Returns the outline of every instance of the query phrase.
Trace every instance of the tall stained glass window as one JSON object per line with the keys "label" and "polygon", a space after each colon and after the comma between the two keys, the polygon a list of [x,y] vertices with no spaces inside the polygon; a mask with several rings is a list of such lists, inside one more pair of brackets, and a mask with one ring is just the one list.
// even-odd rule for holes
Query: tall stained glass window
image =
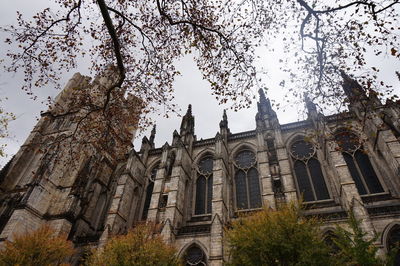
{"label": "tall stained glass window", "polygon": [[198,171],[196,182],[195,209],[195,215],[198,215],[211,213],[212,207],[212,198],[213,176],[212,174],[213,170],[213,160],[212,156],[206,156],[200,160],[197,167]]}
{"label": "tall stained glass window", "polygon": [[234,159],[235,167],[235,177],[236,199],[236,204],[238,209],[251,209],[258,208],[262,207],[260,186],[259,180],[259,176],[258,172],[256,168],[256,158],[255,154],[251,151],[247,150],[243,150],[236,155]]}
{"label": "tall stained glass window", "polygon": [[150,204],[153,191],[154,187],[154,184],[158,168],[158,163],[152,170],[150,176],[148,180],[148,184],[146,188],[146,195],[143,210],[142,216],[142,220],[146,220],[147,219],[148,211]]}
{"label": "tall stained glass window", "polygon": [[304,140],[303,138],[296,140],[290,147],[290,152],[294,161],[294,170],[296,178],[299,191],[303,197],[304,201],[313,201],[329,199],[330,197],[321,168],[320,164],[316,157],[316,150],[313,144]]}
{"label": "tall stained glass window", "polygon": [[354,133],[344,130],[339,130],[335,136],[336,141],[342,151],[342,154],[357,188],[360,195],[373,194],[377,193],[384,192],[384,190],[370,161],[368,156],[364,150],[358,137]]}

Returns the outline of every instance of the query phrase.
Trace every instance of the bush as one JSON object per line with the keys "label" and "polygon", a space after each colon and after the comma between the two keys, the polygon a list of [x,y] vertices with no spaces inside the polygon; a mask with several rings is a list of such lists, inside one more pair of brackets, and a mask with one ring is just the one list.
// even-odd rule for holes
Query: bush
{"label": "bush", "polygon": [[16,235],[13,241],[6,241],[0,251],[0,265],[42,266],[43,265],[60,265],[68,259],[73,254],[74,250],[71,242],[66,240],[66,236],[56,236],[53,230],[47,226],[43,226],[37,230],[26,234]]}
{"label": "bush", "polygon": [[315,219],[305,217],[301,215],[301,210],[298,204],[291,203],[276,211],[267,209],[258,212],[251,216],[240,218],[232,223],[232,227],[227,230],[227,238],[230,249],[230,265],[330,265],[334,264],[330,254],[331,250],[322,240],[319,229],[319,222]]}
{"label": "bush", "polygon": [[176,256],[176,251],[173,247],[166,244],[161,237],[155,224],[139,224],[125,235],[120,235],[112,237],[107,243],[103,249],[99,249],[89,256],[86,265],[128,266],[156,265],[169,266],[180,265],[178,258]]}

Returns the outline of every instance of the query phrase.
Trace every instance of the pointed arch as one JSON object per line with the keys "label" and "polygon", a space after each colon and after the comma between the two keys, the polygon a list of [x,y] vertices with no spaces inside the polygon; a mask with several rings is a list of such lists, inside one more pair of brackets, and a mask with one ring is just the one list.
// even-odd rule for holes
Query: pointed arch
{"label": "pointed arch", "polygon": [[305,135],[293,135],[289,146],[290,156],[293,164],[293,168],[297,186],[298,192],[302,195],[305,202],[317,201],[322,200],[327,200],[331,198],[321,166],[317,156],[317,151],[314,144],[306,140]]}
{"label": "pointed arch", "polygon": [[255,153],[256,155],[257,151],[257,146],[254,144],[250,142],[241,142],[237,144],[230,150],[229,157],[230,161],[233,161],[235,156],[241,151],[244,150],[249,150]]}
{"label": "pointed arch", "polygon": [[184,265],[189,266],[204,266],[208,265],[208,261],[207,248],[201,242],[197,240],[193,240],[184,246],[182,248],[178,254],[179,257],[183,259],[184,263]]}
{"label": "pointed arch", "polygon": [[214,156],[208,153],[204,153],[202,157],[197,161],[196,167],[195,167],[197,171],[195,185],[195,207],[194,214],[199,215],[210,214],[212,210],[212,201],[213,179],[213,170]]}
{"label": "pointed arch", "polygon": [[259,175],[257,168],[257,158],[256,153],[252,150],[247,148],[247,146],[240,146],[241,149],[236,151],[233,155],[234,173],[234,184],[236,196],[236,207],[238,210],[253,209],[262,208],[261,189]]}
{"label": "pointed arch", "polygon": [[[385,228],[385,231],[383,235],[384,242],[383,243],[387,252],[388,252],[394,248],[399,248],[400,246],[400,224],[399,222],[395,222],[390,224]],[[400,265],[400,250],[397,250],[394,261],[394,265]]]}
{"label": "pointed arch", "polygon": [[193,161],[193,165],[197,165],[200,160],[204,157],[209,156],[215,157],[215,150],[213,148],[207,147],[208,148],[204,149],[197,154],[194,158]]}
{"label": "pointed arch", "polygon": [[144,200],[143,210],[141,218],[142,220],[146,220],[147,219],[148,211],[150,206],[152,195],[153,195],[154,185],[157,173],[159,166],[159,162],[158,162],[154,164],[153,165],[153,166],[147,179],[147,185],[145,191],[145,202]]}

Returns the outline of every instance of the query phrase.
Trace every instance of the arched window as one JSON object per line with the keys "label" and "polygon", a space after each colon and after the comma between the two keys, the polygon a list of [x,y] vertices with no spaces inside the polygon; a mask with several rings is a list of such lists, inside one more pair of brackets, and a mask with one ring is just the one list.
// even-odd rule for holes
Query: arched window
{"label": "arched window", "polygon": [[329,199],[330,197],[321,168],[320,164],[316,157],[316,150],[313,144],[304,140],[305,139],[300,139],[291,144],[290,152],[294,161],[294,170],[296,178],[299,191],[302,195],[305,201],[313,201]]}
{"label": "arched window", "polygon": [[[399,248],[400,246],[400,225],[396,224],[390,230],[388,234],[387,241],[387,246],[388,250],[390,250],[394,248]],[[395,265],[400,265],[400,250],[398,250],[395,257],[394,264]]]}
{"label": "arched window", "polygon": [[369,159],[368,155],[364,151],[359,139],[355,134],[344,130],[340,130],[335,136],[335,139],[342,151],[342,154],[357,188],[360,195],[372,194],[376,193],[385,192]]}
{"label": "arched window", "polygon": [[235,172],[236,201],[237,209],[249,209],[260,208],[262,205],[258,171],[257,172],[256,165],[256,158],[254,152],[247,150],[245,150],[238,153],[235,158],[234,161],[236,167]]}
{"label": "arched window", "polygon": [[335,239],[337,239],[337,237],[334,233],[333,231],[329,231],[325,233],[323,239],[325,243],[330,249],[330,253],[334,255],[334,254],[338,254],[340,251],[340,250],[339,246],[335,243]]}
{"label": "arched window", "polygon": [[192,245],[186,252],[184,257],[185,263],[186,266],[205,266],[207,265],[206,261],[206,257],[204,253],[201,248],[200,248],[196,245]]}
{"label": "arched window", "polygon": [[212,174],[213,170],[213,160],[212,156],[206,156],[199,161],[198,166],[198,171],[196,183],[196,188],[195,211],[195,215],[198,215],[211,213],[212,205],[212,198],[213,176]]}
{"label": "arched window", "polygon": [[158,168],[158,163],[151,171],[151,172],[150,176],[148,180],[148,184],[146,190],[146,195],[143,210],[142,216],[142,220],[146,220],[147,218],[148,211],[150,204],[153,191],[154,187],[154,184]]}

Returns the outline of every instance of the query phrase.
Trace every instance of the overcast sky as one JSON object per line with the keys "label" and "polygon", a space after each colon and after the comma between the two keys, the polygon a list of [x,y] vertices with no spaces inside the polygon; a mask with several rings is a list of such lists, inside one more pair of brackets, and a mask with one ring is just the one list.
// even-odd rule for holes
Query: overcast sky
{"label": "overcast sky", "polygon": [[[220,107],[211,93],[210,86],[201,78],[201,74],[197,69],[191,57],[186,57],[175,64],[182,75],[175,80],[175,101],[181,108],[181,114],[185,114],[188,104],[192,104],[192,108],[195,119],[195,133],[198,139],[214,137],[217,132],[224,108],[229,108],[228,104]],[[20,73],[14,74],[6,73],[1,67],[0,72],[0,91],[1,105],[7,111],[13,112],[17,116],[16,120],[10,123],[11,138],[0,140],[8,145],[6,149],[8,157],[0,159],[0,166],[7,162],[13,154],[17,152],[36,123],[40,112],[46,108],[42,101],[49,96],[54,97],[60,92],[51,87],[34,90],[39,99],[33,102],[21,89],[23,77]],[[285,79],[285,75],[277,67],[280,54],[280,43],[276,42],[276,52],[272,54],[260,49],[261,58],[260,63],[269,73],[265,81],[269,90],[268,96],[273,100],[280,101],[284,98],[284,93],[278,85],[281,80]],[[0,0],[0,26],[14,24],[17,10],[27,16],[32,15],[50,4],[48,0]],[[235,112],[228,109],[227,113],[230,128],[233,133],[248,130],[255,129],[256,102],[251,108]],[[161,110],[161,115],[154,115],[157,125],[156,146],[160,147],[167,141],[171,144],[173,129],[179,130],[181,118],[175,115],[168,119],[164,118]],[[285,106],[278,111],[278,117],[281,123],[286,123],[305,119],[305,115],[302,111],[304,105],[292,106]],[[383,76],[387,72],[387,79],[392,79],[397,88],[396,94],[400,95],[399,84],[394,78],[394,70],[400,70],[400,63],[384,58],[375,64],[381,67]],[[64,74],[63,79],[64,85],[76,71],[88,75],[88,61],[79,63],[78,69]],[[9,48],[4,42],[6,35],[0,31],[0,58],[5,59],[5,54]],[[135,149],[139,150],[143,135],[139,135],[134,142]],[[143,134],[149,135],[149,131]]]}

